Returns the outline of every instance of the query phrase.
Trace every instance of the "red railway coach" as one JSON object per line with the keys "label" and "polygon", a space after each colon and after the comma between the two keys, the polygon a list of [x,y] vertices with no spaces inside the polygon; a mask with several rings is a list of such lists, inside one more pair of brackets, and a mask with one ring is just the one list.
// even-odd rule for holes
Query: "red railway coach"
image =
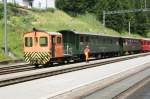
{"label": "red railway coach", "polygon": [[143,52],[148,51],[150,51],[150,39],[141,39],[142,50]]}
{"label": "red railway coach", "polygon": [[49,62],[50,62],[51,59],[56,58],[61,58],[63,55],[62,38],[62,34],[55,32],[49,32],[37,30],[33,30],[33,31],[25,33],[24,34],[24,45],[25,61],[26,61],[32,64],[35,64],[37,66],[40,64],[45,64]]}

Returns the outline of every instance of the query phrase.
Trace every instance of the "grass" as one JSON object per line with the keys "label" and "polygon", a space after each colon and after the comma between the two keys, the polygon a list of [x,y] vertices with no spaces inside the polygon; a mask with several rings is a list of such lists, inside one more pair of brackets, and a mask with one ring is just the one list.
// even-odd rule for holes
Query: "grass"
{"label": "grass", "polygon": [[147,35],[150,39],[150,30]]}
{"label": "grass", "polygon": [[[3,43],[3,35],[2,32],[3,34],[2,27],[2,21],[0,19],[0,47],[2,47]],[[0,49],[0,60],[4,58],[5,58],[5,54],[4,56],[2,49]]]}
{"label": "grass", "polygon": [[[31,10],[21,8],[17,8],[17,9],[10,11],[12,10],[8,11],[11,13],[8,13],[9,18],[8,21],[8,45],[10,49],[18,58],[22,58],[23,56],[23,33],[29,31],[31,31],[33,27],[37,27],[36,28],[45,30],[50,31],[55,31],[67,29],[71,29],[82,32],[95,32],[103,34],[114,35],[127,35],[128,37],[127,33],[123,33],[121,34],[111,29],[106,28],[98,21],[97,20],[95,16],[91,14],[79,15],[76,17],[72,17],[62,11],[56,10],[54,10],[40,11],[36,9],[33,10],[29,9]],[[3,31],[2,20],[0,20],[0,48],[2,47],[3,37]],[[0,60],[9,58],[9,57],[4,55],[2,49],[0,49]],[[137,38],[137,35],[130,35],[134,37],[136,36]],[[19,14],[15,12],[18,10]]]}
{"label": "grass", "polygon": [[[91,14],[81,15],[80,15],[76,17],[72,17],[65,13],[61,11],[56,10],[54,13],[45,12],[41,13],[36,13],[35,16],[38,21],[37,20],[34,24],[35,27],[42,28],[46,29],[50,31],[56,31],[66,29],[70,29],[83,32],[96,32],[104,34],[107,34],[118,35],[120,34],[110,29],[103,27],[103,25],[99,22],[97,21],[95,16]],[[49,17],[40,17],[40,15],[43,16],[51,16]]]}

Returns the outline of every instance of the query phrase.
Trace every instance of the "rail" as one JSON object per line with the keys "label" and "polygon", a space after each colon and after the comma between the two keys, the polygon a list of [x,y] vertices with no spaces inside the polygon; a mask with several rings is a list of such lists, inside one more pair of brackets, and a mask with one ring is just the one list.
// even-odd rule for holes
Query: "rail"
{"label": "rail", "polygon": [[101,60],[91,61],[91,62],[86,64],[84,61],[84,63],[80,63],[68,65],[59,66],[55,67],[40,69],[34,70],[18,73],[9,74],[5,75],[1,75],[0,80],[0,87],[9,85],[18,83],[27,81],[37,79],[46,77],[60,74],[70,72],[84,69],[89,68],[95,67],[97,66],[101,66],[107,64],[113,63],[126,60],[134,58],[141,57],[145,56],[150,55],[150,53],[142,53],[144,54],[139,54],[126,56],[111,58]]}

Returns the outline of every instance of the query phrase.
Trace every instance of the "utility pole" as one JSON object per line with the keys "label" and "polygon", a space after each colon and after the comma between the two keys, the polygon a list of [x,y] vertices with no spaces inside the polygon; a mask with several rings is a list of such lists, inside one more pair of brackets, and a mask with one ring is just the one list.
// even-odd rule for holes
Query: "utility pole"
{"label": "utility pole", "polygon": [[106,15],[104,10],[103,13],[103,25],[105,28],[105,20],[106,16],[104,15]]}
{"label": "utility pole", "polygon": [[129,35],[131,34],[131,25],[130,20],[128,24],[129,26],[128,25]]}
{"label": "utility pole", "polygon": [[46,1],[46,10],[48,8],[47,4],[47,0]]}
{"label": "utility pole", "polygon": [[[143,12],[149,12],[150,10],[150,8],[142,9],[144,8],[140,9],[137,9],[125,10],[111,11],[103,11],[103,26],[107,25],[106,24],[105,19],[106,21],[106,15],[112,15],[117,14],[130,13]],[[146,0],[145,1],[145,8],[146,6]]]}
{"label": "utility pole", "polygon": [[7,0],[4,0],[4,51],[6,55],[8,54],[7,41]]}

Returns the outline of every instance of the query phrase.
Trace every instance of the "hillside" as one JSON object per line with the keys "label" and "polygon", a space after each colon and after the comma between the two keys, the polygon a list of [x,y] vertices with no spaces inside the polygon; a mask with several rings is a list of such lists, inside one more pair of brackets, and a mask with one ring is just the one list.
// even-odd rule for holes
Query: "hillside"
{"label": "hillside", "polygon": [[[149,36],[150,28],[149,30],[150,24],[150,15],[149,10],[144,11],[145,8],[148,9],[150,8],[150,0],[81,0],[77,1],[67,0],[56,0],[56,8],[60,9],[70,14],[71,15],[84,14],[88,12],[92,13],[97,17],[100,22],[103,22],[104,12],[105,11],[105,26],[113,29],[119,32],[126,31],[128,31],[128,26],[130,21],[131,26],[131,30],[133,33],[141,35],[147,37]],[[112,11],[114,12],[111,12]]]}
{"label": "hillside", "polygon": [[[44,10],[30,9],[26,9],[19,7],[15,7],[11,5],[9,6],[8,7],[8,43],[9,49],[17,56],[15,57],[22,58],[23,56],[23,44],[22,46],[23,40],[23,33],[29,31],[31,31],[33,27],[49,31],[56,31],[64,29],[72,29],[83,32],[98,32],[103,34],[116,35],[124,35],[128,33],[121,33],[121,34],[111,29],[106,28],[102,26],[102,24],[98,21],[97,21],[95,16],[91,14],[79,15],[75,17],[72,17],[62,11],[52,9]],[[2,50],[3,40],[3,33],[2,16],[0,19],[0,60],[2,60],[9,57],[5,56],[4,55]],[[0,11],[2,11],[2,5],[0,5]],[[0,13],[1,16],[3,14],[1,13]],[[136,35],[131,35],[134,36]]]}

